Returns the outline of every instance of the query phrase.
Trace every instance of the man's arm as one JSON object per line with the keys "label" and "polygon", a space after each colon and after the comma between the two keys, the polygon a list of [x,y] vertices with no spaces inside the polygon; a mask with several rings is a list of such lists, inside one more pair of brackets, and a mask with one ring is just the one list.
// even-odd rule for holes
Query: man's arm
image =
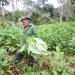
{"label": "man's arm", "polygon": [[39,36],[38,30],[35,26],[33,30],[33,35],[38,38]]}

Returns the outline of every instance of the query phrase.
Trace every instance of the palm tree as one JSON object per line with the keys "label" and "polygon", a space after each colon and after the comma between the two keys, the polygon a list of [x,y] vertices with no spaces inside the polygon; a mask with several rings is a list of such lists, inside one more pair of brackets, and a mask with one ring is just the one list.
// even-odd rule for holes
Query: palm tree
{"label": "palm tree", "polygon": [[3,13],[2,14],[4,19],[4,8],[5,4],[6,6],[10,4],[9,1],[10,0],[0,0],[0,4],[2,5]]}

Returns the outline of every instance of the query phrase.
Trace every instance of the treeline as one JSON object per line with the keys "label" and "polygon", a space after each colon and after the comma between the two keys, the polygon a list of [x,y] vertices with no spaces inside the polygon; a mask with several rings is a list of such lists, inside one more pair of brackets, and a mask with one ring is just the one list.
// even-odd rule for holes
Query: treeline
{"label": "treeline", "polygon": [[[23,15],[29,15],[32,19],[34,24],[36,25],[45,24],[49,24],[59,22],[61,23],[67,21],[67,22],[70,21],[75,21],[75,8],[74,10],[75,6],[75,2],[74,4],[75,1],[73,0],[62,0],[64,1],[60,0],[57,0],[60,6],[56,8],[51,4],[45,2],[48,2],[48,0],[37,0],[37,2],[33,2],[32,0],[17,0],[18,3],[18,1],[23,3],[24,7],[25,8],[21,11],[18,10],[19,7],[17,7],[17,10],[13,12],[10,12],[6,11],[6,13],[4,15],[0,13],[0,18],[2,21],[2,17],[3,18],[8,21],[14,21],[16,25],[16,23],[17,23],[19,18]],[[3,9],[2,7],[3,5],[4,6],[2,2],[3,1],[4,1],[5,4],[5,1],[3,0],[0,0],[0,3],[2,3],[2,5],[0,8]],[[7,6],[10,2],[10,0],[8,4],[6,4]],[[9,0],[5,0],[7,1]],[[0,11],[2,11],[1,9]]]}

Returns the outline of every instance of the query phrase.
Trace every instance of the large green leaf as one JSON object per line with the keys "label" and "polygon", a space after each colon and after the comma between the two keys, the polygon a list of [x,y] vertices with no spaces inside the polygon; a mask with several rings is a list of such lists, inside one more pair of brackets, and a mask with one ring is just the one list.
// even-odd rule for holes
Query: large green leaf
{"label": "large green leaf", "polygon": [[[27,38],[27,44],[28,42],[27,47],[26,44],[25,46],[24,44],[19,52],[23,53],[23,50],[24,52],[26,48],[25,48],[26,45],[27,48],[27,53],[25,54],[27,54],[34,57],[35,58],[36,58],[40,55],[38,54],[48,55],[47,51],[45,50],[47,50],[47,46],[45,42],[43,42],[40,38],[36,38],[32,36],[32,37]],[[40,40],[40,42],[37,41]],[[36,39],[36,40],[35,41],[35,39]],[[44,46],[45,46],[45,47],[44,48]]]}
{"label": "large green leaf", "polygon": [[25,48],[25,43],[20,50],[19,52],[23,52]]}
{"label": "large green leaf", "polygon": [[2,63],[3,66],[7,66],[8,64],[7,65],[7,60],[4,60]]}
{"label": "large green leaf", "polygon": [[29,44],[28,49],[30,51],[33,53],[37,54],[41,54],[37,49],[32,46],[34,45]]}
{"label": "large green leaf", "polygon": [[60,52],[60,49],[57,45],[56,47],[56,51],[59,52]]}
{"label": "large green leaf", "polygon": [[0,73],[1,75],[5,73],[4,72],[0,67]]}
{"label": "large green leaf", "polygon": [[41,45],[43,44],[40,44],[36,43],[36,47],[37,47],[39,51],[45,51],[46,53],[46,49]]}

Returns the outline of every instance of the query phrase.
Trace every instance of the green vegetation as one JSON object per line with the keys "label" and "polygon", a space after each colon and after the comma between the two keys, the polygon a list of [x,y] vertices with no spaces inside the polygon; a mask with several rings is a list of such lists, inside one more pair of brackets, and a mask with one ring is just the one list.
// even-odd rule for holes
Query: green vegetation
{"label": "green vegetation", "polygon": [[[5,75],[11,74],[12,70],[14,72],[14,74],[19,75],[17,74],[21,75],[19,74],[26,75],[60,75],[58,74],[63,75],[74,75],[75,71],[75,49],[74,51],[75,47],[75,22],[68,22],[64,23],[61,23],[63,24],[58,23],[46,25],[44,24],[45,25],[40,25],[38,28],[39,34],[41,39],[46,42],[47,46],[48,46],[48,50],[47,51],[48,55],[47,56],[41,55],[40,54],[39,58],[35,59],[35,61],[33,69],[32,68],[27,66],[27,62],[26,58],[27,56],[26,54],[24,58],[21,62],[17,67],[18,68],[13,68],[15,69],[11,70],[8,68],[9,66],[12,62],[15,56],[15,54],[20,46],[20,43],[22,39],[23,34],[21,33],[23,33],[23,29],[22,29],[18,27],[5,27],[0,29],[0,74],[7,74]],[[31,38],[27,39],[30,43],[30,41],[36,42],[32,39]]]}
{"label": "green vegetation", "polygon": [[3,67],[4,67],[8,66],[7,62],[8,63],[7,57],[5,58],[4,56],[6,55],[3,53],[7,53],[5,49],[1,49],[0,47],[0,74],[4,74]]}
{"label": "green vegetation", "polygon": [[[37,3],[31,0],[16,0],[14,4],[14,0],[0,0],[0,75],[75,75],[75,22],[72,21],[75,21],[75,0],[57,0],[60,6],[55,8],[52,4],[47,3],[45,3],[49,1],[47,0],[37,0]],[[13,70],[10,70],[9,67],[11,63],[12,63],[17,52],[20,46],[21,42],[23,38],[23,27],[21,22],[18,22],[18,19],[23,15],[27,15],[32,18],[32,22],[37,26],[39,32],[40,38],[38,42],[40,41],[40,39],[44,41],[46,43],[41,44],[42,45],[37,44],[34,39],[30,37],[30,38],[27,39],[28,44],[26,46],[25,44],[25,48],[29,48],[27,52],[27,50],[25,51],[24,49],[24,45],[21,49],[22,53],[26,52],[25,53],[25,57],[22,60],[17,66],[16,69],[14,66]],[[28,55],[30,55],[37,59],[35,59],[33,68],[32,68],[29,66],[27,66],[27,59]],[[12,7],[12,12],[8,11],[3,7],[6,6],[10,5],[10,2]],[[18,5],[19,7],[18,2],[19,2],[23,3],[23,7],[24,6],[22,11],[20,11]],[[47,44],[47,51],[44,45]],[[47,53],[45,54],[45,51]],[[14,8],[15,7],[17,8]],[[14,10],[15,9],[17,10]],[[39,46],[41,47],[38,47]]]}
{"label": "green vegetation", "polygon": [[[33,21],[33,22],[35,25],[46,24],[50,24],[60,22],[60,23],[65,22],[75,21],[75,4],[73,0],[62,0],[64,1],[60,0],[57,0],[57,1],[60,6],[55,8],[52,4],[47,3],[45,3],[49,1],[47,0],[37,0],[37,3],[31,0],[16,0],[16,3],[15,4],[19,4],[17,3],[22,1],[24,6],[22,11],[19,11],[19,9],[18,5],[16,5],[16,8],[17,10],[13,11],[15,10],[12,10],[12,12],[10,12],[6,10],[4,10],[4,6],[11,4],[10,3],[10,1],[6,0],[0,0],[0,4],[3,6],[0,6],[0,12],[1,10],[0,15],[0,22],[3,18],[3,20],[12,21],[14,21],[15,25],[13,26],[17,26],[17,24],[15,23],[17,23],[19,18],[23,15],[27,15],[31,17]],[[14,7],[11,8],[14,9],[16,9],[14,8],[15,6],[12,4],[14,4],[13,1],[11,1],[12,7],[13,5]]]}
{"label": "green vegetation", "polygon": [[75,30],[74,31],[75,27],[75,22],[65,22],[67,23],[63,23],[61,24],[59,23],[47,25],[40,25],[39,28],[39,32],[41,39],[42,39],[47,43],[49,51],[50,50],[55,50],[55,47],[58,46],[62,49],[60,50],[62,50],[66,53],[64,54],[74,54],[75,56],[75,52],[74,48],[75,50],[74,44]]}
{"label": "green vegetation", "polygon": [[47,51],[45,50],[47,50],[47,46],[46,43],[39,38],[31,37],[30,37],[26,39],[27,45],[26,44],[24,45],[23,46],[20,51],[21,53],[25,55],[26,54],[29,56],[31,56],[35,59],[40,58],[38,57],[42,54],[44,56],[48,55]]}
{"label": "green vegetation", "polygon": [[10,28],[9,26],[8,28],[4,28],[0,29],[0,44],[1,48],[4,48],[8,50],[9,48],[9,51],[16,52],[18,49],[20,45],[21,40],[22,42],[22,37],[23,35],[22,34],[23,32],[21,28],[14,27],[16,28],[12,27]]}

